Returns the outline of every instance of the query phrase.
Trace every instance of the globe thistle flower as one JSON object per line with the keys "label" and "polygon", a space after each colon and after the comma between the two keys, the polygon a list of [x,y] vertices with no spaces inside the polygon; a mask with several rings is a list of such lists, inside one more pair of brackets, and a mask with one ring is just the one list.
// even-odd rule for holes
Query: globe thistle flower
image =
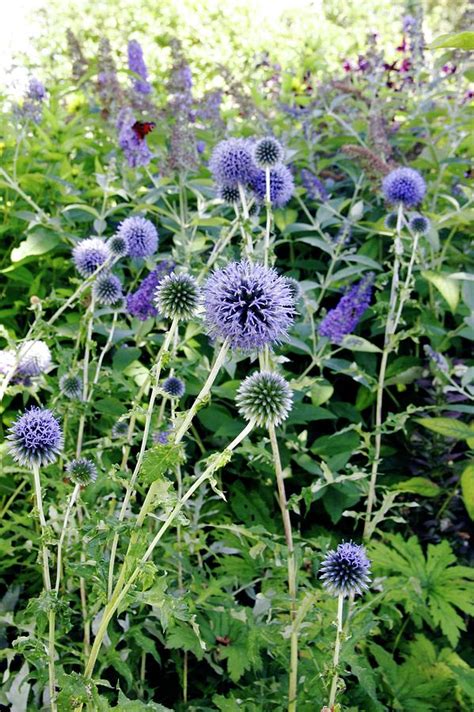
{"label": "globe thistle flower", "polygon": [[149,318],[158,316],[158,311],[155,307],[154,302],[154,297],[156,289],[165,275],[170,273],[174,268],[174,263],[165,259],[143,280],[137,290],[127,297],[127,310],[131,316],[138,318],[141,322]]}
{"label": "globe thistle flower", "polygon": [[74,248],[72,252],[73,261],[77,270],[82,277],[86,278],[90,276],[111,257],[110,249],[104,241],[97,237],[92,237],[80,241]]}
{"label": "globe thistle flower", "polygon": [[261,169],[271,168],[281,163],[283,156],[283,148],[279,141],[272,137],[266,137],[257,141],[253,147],[252,155],[256,166]]}
{"label": "globe thistle flower", "polygon": [[[294,192],[294,183],[292,174],[286,166],[282,165],[278,165],[270,170],[270,202],[275,207],[283,207],[291,198]],[[253,175],[251,182],[251,186],[260,202],[266,200],[266,175],[264,170],[258,170]]]}
{"label": "globe thistle flower", "polygon": [[130,40],[128,44],[128,62],[129,70],[139,76],[133,78],[133,86],[135,91],[142,94],[150,94],[152,89],[152,88],[148,81],[148,71],[144,60],[143,53],[140,43],[136,40]]}
{"label": "globe thistle flower", "polygon": [[412,216],[409,222],[409,227],[412,232],[416,234],[422,235],[426,235],[429,231],[431,227],[430,220],[422,215],[419,214]]}
{"label": "globe thistle flower", "polygon": [[66,472],[71,481],[82,486],[86,486],[92,482],[95,482],[97,478],[97,470],[93,461],[84,457],[71,460],[66,466]]}
{"label": "globe thistle flower", "polygon": [[257,426],[276,426],[287,419],[292,406],[292,392],[286,380],[276,373],[270,372],[258,372],[246,378],[241,384],[237,392],[236,402],[240,414],[248,421],[254,421]]}
{"label": "globe thistle flower", "polygon": [[128,255],[132,257],[145,257],[153,255],[156,251],[158,246],[158,233],[152,222],[142,217],[132,216],[134,217],[127,218],[120,224],[116,234],[126,240],[128,247]]}
{"label": "globe thistle flower", "polygon": [[185,391],[185,386],[184,382],[180,379],[176,377],[170,376],[163,382],[162,387],[163,391],[170,396],[176,398],[181,398]]}
{"label": "globe thistle flower", "polygon": [[128,164],[132,168],[148,165],[152,158],[152,154],[148,146],[145,138],[140,138],[133,129],[136,119],[131,109],[127,107],[120,109],[117,119],[118,144],[123,151]]}
{"label": "globe thistle flower", "polygon": [[404,207],[409,208],[414,207],[422,201],[426,191],[426,184],[423,178],[419,172],[411,168],[401,167],[393,170],[382,180],[382,190],[385,198],[389,203],[396,204],[402,203]]}
{"label": "globe thistle flower", "polygon": [[251,180],[255,171],[255,167],[252,157],[252,143],[249,139],[237,138],[232,138],[218,143],[211,156],[209,163],[209,167],[217,184],[234,185],[240,184],[247,185]]}
{"label": "globe thistle flower", "polygon": [[198,305],[199,293],[199,289],[197,283],[194,278],[187,274],[178,274],[174,272],[163,278],[155,293],[155,304],[159,312],[166,318],[184,320],[190,319],[194,314]]}
{"label": "globe thistle flower", "polygon": [[118,306],[121,302],[123,298],[122,284],[119,278],[112,274],[100,274],[96,280],[93,287],[93,294],[99,305],[110,306]]}
{"label": "globe thistle flower", "polygon": [[32,377],[41,375],[50,367],[52,359],[51,353],[49,347],[41,340],[34,341],[28,340],[21,345],[18,354],[18,365],[17,372],[23,377]]}
{"label": "globe thistle flower", "polygon": [[293,298],[295,304],[301,299],[302,295],[302,291],[300,283],[295,279],[291,277],[285,276],[287,283]]}
{"label": "globe thistle flower", "polygon": [[15,352],[11,349],[7,350],[0,350],[0,375],[5,376],[11,372],[13,368],[15,368],[17,364],[17,360]]}
{"label": "globe thistle flower", "polygon": [[392,230],[396,230],[398,222],[398,218],[397,213],[393,212],[389,212],[386,216],[384,220],[384,224],[387,229]]}
{"label": "globe thistle flower", "polygon": [[214,338],[220,337],[229,341],[231,347],[249,350],[280,342],[286,337],[288,328],[292,324],[295,312],[293,296],[288,282],[273,269],[245,261],[230,263],[227,267],[215,271],[208,279],[204,288],[204,301],[206,320],[210,335]]}
{"label": "globe thistle flower", "polygon": [[121,235],[117,234],[110,238],[107,244],[111,253],[115,257],[125,257],[128,253],[128,243],[126,239]]}
{"label": "globe thistle flower", "polygon": [[313,200],[319,200],[324,201],[328,200],[329,196],[323,182],[308,169],[303,168],[301,171],[301,178],[302,184],[306,191],[309,198]]}
{"label": "globe thistle flower", "polygon": [[230,204],[234,204],[239,202],[240,198],[239,190],[237,186],[223,184],[218,186],[218,197],[222,200]]}
{"label": "globe thistle flower", "polygon": [[129,425],[126,420],[118,420],[113,426],[111,430],[111,434],[113,438],[121,439],[128,435],[128,431]]}
{"label": "globe thistle flower", "polygon": [[60,389],[63,394],[68,398],[77,400],[82,398],[83,387],[83,383],[81,377],[77,375],[71,374],[64,374],[61,378],[59,382]]}
{"label": "globe thistle flower", "polygon": [[351,594],[362,594],[363,590],[367,589],[370,578],[370,563],[364,547],[350,542],[343,542],[334,550],[329,550],[320,567],[320,577],[323,581],[323,586],[333,595],[347,596]]}
{"label": "globe thistle flower", "polygon": [[24,467],[42,466],[55,461],[63,446],[63,435],[59,422],[48,409],[32,406],[14,422],[9,431],[7,438],[10,442],[9,451],[15,461]]}
{"label": "globe thistle flower", "polygon": [[340,344],[345,336],[353,332],[363,314],[370,304],[373,288],[373,281],[374,277],[373,273],[369,273],[367,276],[349,290],[340,300],[336,307],[328,311],[326,315],[319,325],[318,332],[320,336],[326,337],[333,343]]}

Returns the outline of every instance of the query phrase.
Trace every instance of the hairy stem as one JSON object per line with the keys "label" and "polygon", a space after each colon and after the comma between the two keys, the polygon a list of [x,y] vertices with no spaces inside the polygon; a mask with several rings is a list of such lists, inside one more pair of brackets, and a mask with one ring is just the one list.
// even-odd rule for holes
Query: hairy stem
{"label": "hairy stem", "polygon": [[270,247],[270,237],[272,213],[271,196],[271,178],[270,169],[268,166],[265,170],[266,192],[265,205],[266,203],[266,224],[264,238],[264,265],[268,267]]}
{"label": "hairy stem", "polygon": [[344,598],[343,594],[339,594],[338,599],[337,622],[336,639],[333,660],[333,664],[334,672],[330,692],[328,708],[333,711],[336,698],[338,678],[338,669],[340,654],[341,644],[343,629],[343,612]]}

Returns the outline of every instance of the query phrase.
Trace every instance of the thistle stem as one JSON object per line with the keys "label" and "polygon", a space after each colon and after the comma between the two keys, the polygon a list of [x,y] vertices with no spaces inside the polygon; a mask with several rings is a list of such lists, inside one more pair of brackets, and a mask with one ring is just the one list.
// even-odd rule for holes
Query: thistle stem
{"label": "thistle stem", "polygon": [[57,557],[56,574],[55,591],[57,595],[59,592],[62,569],[62,551],[65,537],[67,532],[70,515],[79,494],[81,485],[76,484],[72,493],[69,498],[58,544]]}
{"label": "thistle stem", "polygon": [[[164,356],[168,351],[171,342],[178,325],[178,320],[174,319],[160,349],[154,369],[154,383],[151,392],[143,432],[141,446],[134,470],[127,487],[120,511],[118,521],[122,522],[125,516],[143,460],[147,445],[154,405],[159,391],[159,380]],[[112,596],[114,568],[119,537],[119,533],[115,533],[112,543],[109,565],[108,578],[108,597]]]}
{"label": "thistle stem", "polygon": [[[244,186],[240,183],[238,183],[238,187],[244,221],[247,225],[249,218],[249,212],[245,192]],[[253,248],[252,237],[245,227],[241,225],[241,229],[243,240],[246,245],[247,255],[250,259],[250,256],[253,252]]]}
{"label": "thistle stem", "polygon": [[[44,513],[41,486],[39,465],[33,464],[33,471],[34,487],[36,504],[41,531],[42,545],[41,543],[44,587],[47,594],[52,594],[51,578],[49,568],[49,560],[50,556],[49,549],[45,541],[47,533],[47,525]],[[56,703],[56,686],[55,663],[55,614],[52,597],[50,595],[48,619],[48,665],[49,687],[51,712],[56,712],[57,708]]]}
{"label": "thistle stem", "polygon": [[100,354],[97,365],[95,373],[91,387],[91,392],[89,395],[89,399],[91,396],[93,387],[98,384],[101,369],[105,356],[110,349],[113,339],[117,322],[118,316],[118,312],[115,310],[111,326],[107,340]]}
{"label": "thistle stem", "polygon": [[274,425],[267,426],[272,450],[278,489],[279,503],[282,515],[287,551],[288,588],[290,600],[290,615],[291,621],[289,687],[288,696],[288,712],[295,712],[297,705],[297,683],[298,661],[298,630],[295,624],[296,618],[296,598],[297,594],[296,565],[292,531],[291,522],[286,495],[279,448]]}
{"label": "thistle stem", "polygon": [[[95,300],[92,295],[91,301],[86,314],[87,326],[86,339],[83,363],[83,389],[82,398],[84,403],[87,403],[88,399],[89,370],[90,348],[92,340]],[[80,457],[82,448],[86,415],[82,413],[79,420],[77,441],[76,446],[76,458]]]}
{"label": "thistle stem", "polygon": [[265,170],[266,192],[266,197],[265,201],[266,205],[266,225],[264,239],[264,264],[267,268],[269,262],[270,242],[271,221],[272,217],[271,194],[271,179],[270,168],[266,166]]}
{"label": "thistle stem", "polygon": [[338,669],[340,654],[341,644],[343,629],[343,612],[344,598],[343,594],[339,594],[338,597],[337,624],[335,648],[334,647],[333,665],[334,673],[331,686],[328,708],[333,711],[336,698],[338,678]]}
{"label": "thistle stem", "polygon": [[190,408],[187,412],[183,421],[176,432],[175,439],[176,444],[180,442],[189,428],[201,404],[207,398],[221,368],[225,361],[226,356],[229,349],[229,343],[225,340],[216,358],[215,362],[203,387]]}

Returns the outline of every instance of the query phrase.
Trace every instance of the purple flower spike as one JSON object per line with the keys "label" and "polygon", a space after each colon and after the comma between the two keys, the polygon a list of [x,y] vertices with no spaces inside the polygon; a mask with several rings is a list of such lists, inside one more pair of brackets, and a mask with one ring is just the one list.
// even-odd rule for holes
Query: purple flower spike
{"label": "purple flower spike", "polygon": [[141,78],[133,78],[133,85],[136,92],[143,94],[150,94],[152,89],[152,88],[148,81],[148,71],[145,63],[141,46],[137,40],[131,40],[128,44],[128,65],[131,72],[133,72]]}
{"label": "purple flower spike", "polygon": [[147,277],[142,281],[138,289],[127,297],[127,309],[130,315],[137,318],[141,321],[157,316],[158,312],[154,304],[154,297],[156,289],[164,276],[171,273],[175,265],[170,261],[165,260],[161,262],[155,270],[149,273]]}
{"label": "purple flower spike", "polygon": [[326,337],[333,343],[340,344],[346,335],[351,334],[354,330],[363,314],[368,307],[370,303],[372,295],[374,274],[370,272],[365,278],[351,288],[340,300],[336,307],[328,311],[326,315],[319,325],[318,332],[320,336]]}

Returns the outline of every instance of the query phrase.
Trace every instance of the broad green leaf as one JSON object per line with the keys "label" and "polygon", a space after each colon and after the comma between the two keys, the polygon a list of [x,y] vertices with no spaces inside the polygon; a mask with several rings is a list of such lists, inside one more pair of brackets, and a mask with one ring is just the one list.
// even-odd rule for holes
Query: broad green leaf
{"label": "broad green leaf", "polygon": [[311,389],[311,401],[314,406],[320,406],[326,402],[330,399],[334,391],[334,387],[330,383],[326,381],[321,379],[314,384]]}
{"label": "broad green leaf", "polygon": [[474,461],[466,466],[461,475],[461,479],[460,479],[462,495],[464,504],[471,520],[474,520]]}
{"label": "broad green leaf", "polygon": [[355,335],[348,334],[344,338],[341,344],[341,346],[350,350],[360,352],[365,352],[376,353],[382,351],[379,347],[363,338]]}
{"label": "broad green leaf", "polygon": [[434,286],[444,298],[450,307],[451,311],[454,313],[459,302],[459,295],[460,291],[458,282],[449,275],[437,273],[429,271],[423,271],[422,276]]}
{"label": "broad green leaf", "polygon": [[43,229],[30,233],[26,239],[18,247],[13,249],[11,253],[11,261],[15,263],[29,257],[41,255],[46,253],[55,248],[60,243],[60,237],[55,233],[46,229]]}
{"label": "broad green leaf", "polygon": [[443,436],[459,440],[466,439],[472,437],[472,431],[469,426],[462,422],[454,419],[442,417],[437,417],[433,418],[420,418],[416,420],[424,427]]}
{"label": "broad green leaf", "polygon": [[438,485],[427,478],[421,477],[414,477],[404,481],[403,481],[393,486],[392,489],[402,492],[407,492],[421,495],[427,497],[435,497],[439,495],[442,489]]}
{"label": "broad green leaf", "polygon": [[470,51],[474,50],[474,32],[468,31],[457,33],[445,34],[438,37],[430,43],[429,48],[431,49],[446,48],[461,49]]}

